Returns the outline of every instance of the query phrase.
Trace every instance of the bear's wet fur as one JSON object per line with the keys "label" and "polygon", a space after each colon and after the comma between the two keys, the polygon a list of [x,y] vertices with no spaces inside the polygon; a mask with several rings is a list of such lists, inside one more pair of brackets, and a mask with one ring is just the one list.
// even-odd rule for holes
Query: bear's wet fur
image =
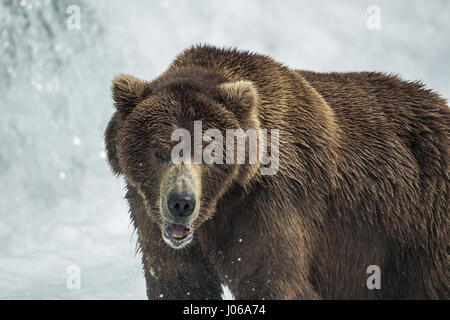
{"label": "bear's wet fur", "polygon": [[[449,299],[449,262],[448,247],[450,112],[445,100],[419,82],[407,82],[396,76],[373,72],[337,73],[319,73],[291,69],[266,56],[234,49],[222,49],[209,46],[194,46],[177,56],[166,72],[149,83],[127,75],[118,76],[113,83],[113,98],[117,109],[108,126],[105,135],[108,161],[114,172],[125,177],[131,216],[138,233],[149,299],[221,299],[221,283],[228,286],[236,299]],[[201,207],[194,225],[194,240],[179,251],[172,248],[162,240],[159,202],[160,184],[171,187],[164,175],[170,165],[158,162],[152,155],[157,148],[170,149],[172,128],[181,127],[191,130],[193,120],[202,120],[203,124],[224,130],[226,126],[246,128],[280,129],[279,170],[275,175],[260,175],[257,165],[199,165],[195,167],[201,186]],[[372,265],[380,266],[381,273],[381,289],[368,289],[366,282],[370,275],[366,269]]]}

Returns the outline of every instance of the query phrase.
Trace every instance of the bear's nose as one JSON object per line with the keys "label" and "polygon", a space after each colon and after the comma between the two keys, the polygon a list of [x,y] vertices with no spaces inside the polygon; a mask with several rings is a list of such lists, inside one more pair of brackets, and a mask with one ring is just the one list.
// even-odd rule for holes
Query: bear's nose
{"label": "bear's nose", "polygon": [[169,195],[167,203],[169,210],[172,215],[177,218],[186,218],[190,216],[193,212],[195,208],[196,201],[193,195],[188,193],[173,193]]}

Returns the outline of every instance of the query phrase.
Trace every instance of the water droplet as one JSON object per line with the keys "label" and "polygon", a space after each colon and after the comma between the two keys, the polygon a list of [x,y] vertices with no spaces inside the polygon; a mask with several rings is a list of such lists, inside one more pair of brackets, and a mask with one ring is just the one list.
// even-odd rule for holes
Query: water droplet
{"label": "water droplet", "polygon": [[73,143],[75,146],[79,146],[81,142],[82,141],[78,138],[80,137],[75,136],[73,139]]}

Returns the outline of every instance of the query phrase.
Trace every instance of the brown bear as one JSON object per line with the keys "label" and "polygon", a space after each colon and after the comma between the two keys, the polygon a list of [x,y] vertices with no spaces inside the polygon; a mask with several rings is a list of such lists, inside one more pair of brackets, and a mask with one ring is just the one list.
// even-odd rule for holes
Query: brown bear
{"label": "brown bear", "polygon": [[[178,56],[164,73],[152,81],[142,81],[128,75],[118,76],[113,82],[112,90],[116,111],[108,125],[105,134],[108,161],[114,173],[125,177],[127,196],[142,255],[149,299],[221,299],[222,283],[228,286],[236,299],[449,299],[448,215],[449,211],[449,158],[450,112],[445,100],[419,82],[406,82],[396,76],[373,72],[337,73],[321,73],[293,70],[266,56],[235,49],[223,49],[210,46],[194,46]],[[259,157],[256,162],[207,163],[195,161],[190,145],[185,150],[188,161],[173,161],[173,150],[180,140],[173,140],[173,131],[180,129],[195,136],[195,121],[202,121],[202,130],[216,129],[223,133],[229,129],[279,130],[277,169],[273,174],[262,174],[260,169],[265,166]],[[374,286],[370,284],[373,266],[379,270]],[[245,146],[249,145],[250,136],[245,136]],[[266,142],[267,151],[273,144]]]}

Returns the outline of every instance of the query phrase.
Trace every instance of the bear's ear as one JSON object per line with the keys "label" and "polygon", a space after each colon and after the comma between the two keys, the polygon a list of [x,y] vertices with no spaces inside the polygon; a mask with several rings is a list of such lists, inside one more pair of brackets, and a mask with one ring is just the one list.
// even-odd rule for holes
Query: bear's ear
{"label": "bear's ear", "polygon": [[113,99],[117,110],[128,113],[140,102],[146,98],[151,92],[150,83],[142,81],[132,76],[124,74],[122,74],[113,79],[112,90]]}
{"label": "bear's ear", "polygon": [[258,94],[256,88],[251,81],[244,80],[240,80],[235,82],[227,82],[219,85],[219,97],[229,110],[233,112],[241,123],[242,124],[247,127],[258,118],[257,110],[258,100]]}
{"label": "bear's ear", "polygon": [[108,124],[104,134],[105,148],[107,152],[107,161],[115,174],[119,175],[121,174],[121,170],[119,162],[119,158],[117,150],[118,140],[118,134],[121,124],[127,116],[121,112],[115,112]]}

